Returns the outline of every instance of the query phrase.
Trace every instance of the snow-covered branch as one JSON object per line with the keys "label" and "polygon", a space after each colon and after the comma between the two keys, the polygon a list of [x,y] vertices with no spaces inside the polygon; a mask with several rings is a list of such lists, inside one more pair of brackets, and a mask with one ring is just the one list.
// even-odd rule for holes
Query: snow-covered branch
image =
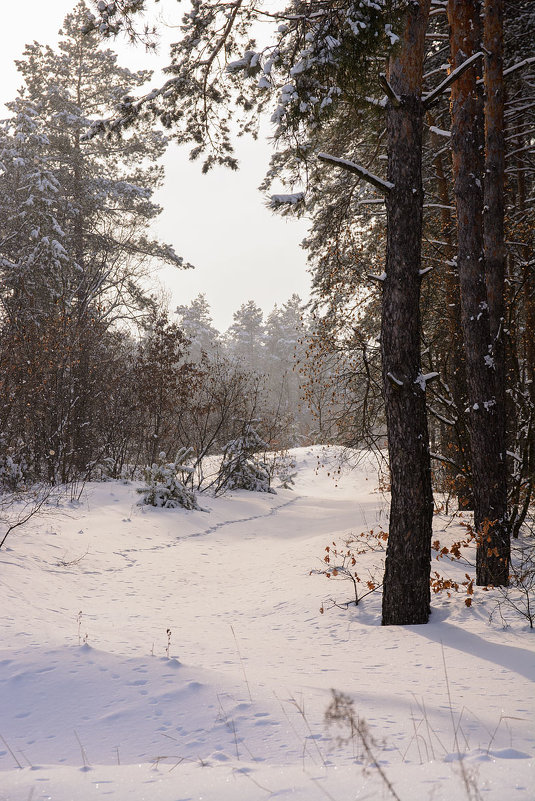
{"label": "snow-covered branch", "polygon": [[379,81],[387,96],[391,102],[394,107],[399,107],[401,103],[401,99],[396,93],[390,84],[385,74],[381,73],[379,76]]}
{"label": "snow-covered branch", "polygon": [[303,202],[304,198],[304,194],[302,191],[297,193],[289,194],[275,194],[270,197],[269,207],[274,210],[278,209],[283,206],[295,206],[298,204]]}
{"label": "snow-covered branch", "polygon": [[379,177],[358,164],[348,160],[335,157],[325,153],[318,153],[318,159],[324,162],[338,167],[355,174],[372,185],[386,196],[394,188],[394,184]]}
{"label": "snow-covered branch", "polygon": [[424,107],[427,108],[438,99],[440,95],[480,58],[485,54],[481,51],[479,51],[468,58],[448,75],[436,88],[426,95],[424,96],[423,101]]}
{"label": "snow-covered branch", "polygon": [[504,76],[507,76],[516,71],[522,68],[531,64],[535,64],[535,57],[529,57],[519,62],[504,70]]}

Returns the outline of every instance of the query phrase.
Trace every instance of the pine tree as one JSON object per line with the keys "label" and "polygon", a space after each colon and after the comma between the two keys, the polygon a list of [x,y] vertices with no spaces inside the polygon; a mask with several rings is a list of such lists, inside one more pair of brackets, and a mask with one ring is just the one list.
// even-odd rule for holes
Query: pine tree
{"label": "pine tree", "polygon": [[177,325],[168,321],[167,314],[162,313],[155,320],[141,345],[135,369],[136,375],[137,393],[140,403],[140,416],[145,417],[146,448],[145,455],[146,463],[152,464],[157,462],[158,453],[176,446],[173,433],[188,396],[194,389],[196,372],[192,365],[186,361],[188,342],[184,334]]}
{"label": "pine tree", "polygon": [[187,305],[181,305],[177,307],[176,312],[179,317],[180,327],[189,341],[189,349],[188,356],[191,361],[199,362],[204,358],[210,358],[218,348],[220,335],[213,325],[209,305],[204,294],[200,294]]}
{"label": "pine tree", "polygon": [[77,264],[73,274],[64,278],[65,303],[76,306],[79,314],[98,302],[101,314],[112,317],[129,307],[132,311],[142,309],[148,301],[140,290],[140,279],[145,275],[151,258],[181,266],[183,262],[168,245],[158,243],[148,237],[148,226],[161,210],[150,198],[163,179],[163,168],[157,164],[166,147],[166,139],[146,123],[120,140],[84,139],[93,119],[114,109],[130,91],[141,86],[151,75],[146,71],[133,72],[117,65],[117,56],[112,50],[100,48],[96,33],[83,34],[81,29],[88,13],[87,5],[81,0],[74,11],[65,18],[57,50],[35,43],[26,46],[23,59],[16,62],[25,82],[20,92],[19,104],[36,107],[45,122],[48,142],[45,151],[61,188],[61,216],[58,220],[70,245],[68,249]]}
{"label": "pine tree", "polygon": [[184,264],[171,247],[151,239],[148,227],[159,211],[151,196],[163,177],[157,161],[164,151],[167,140],[146,124],[120,141],[83,140],[95,116],[111,112],[129,89],[141,86],[149,74],[120,68],[114,52],[101,49],[96,34],[83,35],[81,29],[88,10],[82,1],[65,21],[57,50],[34,43],[26,47],[24,58],[17,63],[24,80],[18,98],[8,106],[13,116],[3,123],[0,145],[2,151],[0,249],[3,363],[7,366],[3,385],[5,433],[25,451],[27,464],[36,476],[45,475],[55,482],[86,471],[99,452],[96,422],[102,400],[98,380],[106,331],[122,318],[146,318],[155,303],[141,283],[152,263],[164,261],[179,267]]}
{"label": "pine tree", "polygon": [[261,372],[263,368],[264,328],[262,310],[251,300],[241,305],[233,316],[234,322],[227,331],[228,346],[234,358],[252,370]]}
{"label": "pine tree", "polygon": [[[477,86],[477,75],[474,67],[465,71],[453,85],[451,95],[452,121],[452,150],[457,216],[458,249],[457,262],[460,280],[461,318],[465,351],[470,409],[470,432],[472,449],[472,482],[474,494],[474,523],[479,536],[477,579],[479,584],[508,585],[510,543],[507,528],[507,498],[505,452],[504,401],[503,387],[497,392],[497,383],[504,380],[503,364],[496,364],[497,355],[503,361],[503,349],[494,352],[492,335],[497,336],[503,314],[503,277],[498,276],[499,244],[489,241],[487,249],[493,265],[489,281],[492,293],[489,299],[485,275],[485,257],[483,235],[483,105]],[[453,70],[477,53],[480,37],[478,3],[470,4],[449,0],[448,15],[450,23],[451,61]],[[487,195],[496,218],[495,199],[490,189],[496,180],[495,155],[492,146],[488,149]],[[492,130],[496,111],[488,121]],[[493,307],[491,324],[490,299]],[[496,104],[497,98],[493,97],[491,103]]]}
{"label": "pine tree", "polygon": [[216,484],[216,493],[220,494],[226,491],[241,489],[252,491],[275,493],[271,486],[271,477],[267,465],[257,457],[258,452],[267,450],[268,446],[259,435],[253,424],[260,422],[254,420],[244,423],[240,436],[228,442],[225,446]]}
{"label": "pine tree", "polygon": [[146,486],[137,489],[143,497],[138,504],[166,508],[184,508],[190,510],[196,510],[200,509],[193,491],[186,487],[186,483],[193,470],[187,462],[190,455],[190,450],[186,448],[181,448],[173,462],[166,461],[166,452],[161,452],[158,457],[158,461],[145,469],[145,476]]}

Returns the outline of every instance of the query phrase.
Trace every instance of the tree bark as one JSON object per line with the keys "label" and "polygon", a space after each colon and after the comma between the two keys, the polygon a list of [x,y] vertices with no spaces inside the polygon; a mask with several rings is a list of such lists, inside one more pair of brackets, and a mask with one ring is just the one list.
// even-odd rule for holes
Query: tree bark
{"label": "tree bark", "polygon": [[[448,355],[445,361],[445,377],[454,402],[457,419],[456,424],[445,433],[446,455],[463,468],[463,473],[453,464],[449,469],[452,490],[457,496],[459,509],[473,510],[473,495],[471,485],[471,461],[470,444],[465,412],[467,401],[466,370],[462,338],[460,310],[459,279],[455,256],[455,244],[454,240],[455,222],[451,207],[450,181],[444,170],[443,154],[436,134],[432,134],[432,141],[438,152],[433,160],[437,183],[437,193],[442,206],[440,213],[442,226],[441,237],[446,243],[444,254],[447,261],[444,272],[444,284],[446,305],[445,316],[446,327],[442,334]],[[435,122],[431,114],[427,112],[428,125],[433,126]]]}
{"label": "tree bark", "polygon": [[401,43],[389,63],[388,81],[401,102],[387,105],[388,180],[394,185],[387,197],[387,235],[386,278],[383,284],[381,347],[391,480],[391,505],[383,593],[382,625],[427,623],[430,612],[430,560],[433,504],[424,382],[420,378],[420,284],[423,192],[422,185],[422,145],[423,107],[421,96],[425,35],[430,5],[430,0],[423,0],[409,7]]}
{"label": "tree bark", "polygon": [[[501,436],[503,411],[499,409],[496,391],[496,375],[493,356],[483,246],[483,206],[482,111],[477,89],[477,71],[475,67],[466,71],[453,83],[451,91],[452,141],[453,172],[457,215],[458,243],[457,265],[459,273],[461,301],[461,317],[467,372],[474,503],[474,523],[478,538],[476,580],[478,585],[508,585],[510,543],[506,527],[507,498],[504,443]],[[448,0],[448,16],[450,27],[451,69],[455,68],[478,50],[479,41],[479,3],[462,0]]]}

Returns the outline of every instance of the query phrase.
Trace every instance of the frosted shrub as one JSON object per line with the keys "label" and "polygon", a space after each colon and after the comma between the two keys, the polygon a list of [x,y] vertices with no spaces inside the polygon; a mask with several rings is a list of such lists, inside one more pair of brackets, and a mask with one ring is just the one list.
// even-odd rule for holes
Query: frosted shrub
{"label": "frosted shrub", "polygon": [[13,492],[25,491],[25,483],[23,466],[13,460],[11,456],[7,455],[0,460],[0,487],[4,488]]}
{"label": "frosted shrub", "polygon": [[245,426],[243,434],[226,445],[218,475],[216,489],[216,495],[228,490],[241,489],[252,491],[276,493],[270,486],[271,480],[270,472],[267,464],[255,456],[260,450],[264,450],[268,447],[249,422]]}
{"label": "frosted shrub", "polygon": [[295,482],[294,480],[297,475],[296,464],[287,454],[284,454],[275,468],[278,478],[281,483],[278,486],[282,489],[293,489]]}
{"label": "frosted shrub", "polygon": [[181,448],[174,462],[165,462],[165,452],[159,454],[160,461],[145,469],[146,486],[138,489],[143,496],[138,505],[149,505],[157,507],[170,508],[200,509],[197,503],[193,490],[188,489],[185,485],[186,478],[194,469],[184,464],[192,449]]}

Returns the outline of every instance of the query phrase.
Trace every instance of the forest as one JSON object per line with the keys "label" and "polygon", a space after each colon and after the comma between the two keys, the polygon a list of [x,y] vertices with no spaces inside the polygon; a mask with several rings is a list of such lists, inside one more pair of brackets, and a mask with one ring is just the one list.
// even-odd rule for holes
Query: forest
{"label": "forest", "polygon": [[[351,4],[300,3],[275,13],[248,3],[195,3],[183,17],[181,39],[172,46],[165,84],[146,93],[147,72],[122,68],[109,44],[122,31],[150,47],[158,31],[138,23],[144,2],[82,3],[66,18],[57,50],[34,41],[17,64],[23,83],[1,133],[1,469],[4,504],[31,487],[134,475],[139,470],[186,453],[191,488],[214,488],[219,479],[205,477],[202,462],[254,430],[251,453],[283,450],[306,442],[388,450],[391,496],[389,547],[384,586],[384,623],[426,622],[429,612],[429,569],[433,491],[451,493],[462,508],[473,509],[478,551],[477,584],[508,585],[510,544],[529,517],[534,473],[534,390],[533,133],[534,10],[531,3],[393,2]],[[274,131],[273,153],[263,192],[281,179],[288,193],[269,195],[274,213],[304,215],[311,222],[306,242],[314,293],[307,307],[295,296],[266,317],[253,299],[235,312],[233,325],[223,334],[214,330],[205,296],[173,311],[151,288],[150,274],[159,263],[190,268],[172,246],[153,238],[150,224],[160,211],[152,196],[165,177],[158,163],[170,139],[189,144],[205,172],[216,164],[236,168],[232,137],[254,132],[269,111]]]}
{"label": "forest", "polygon": [[[106,792],[119,801],[291,797],[308,801],[372,797],[531,801],[530,768],[535,753],[530,696],[535,667],[531,638],[535,617],[535,4],[530,0],[192,0],[182,5],[169,52],[160,52],[162,76],[121,66],[117,41],[154,51],[162,33],[161,8],[173,0],[80,0],[64,19],[56,46],[32,40],[16,62],[21,84],[0,127],[0,607],[4,631],[0,660],[0,768],[6,801],[89,799]],[[172,148],[198,165],[198,181],[211,171],[238,170],[240,137],[256,138],[271,161],[259,190],[272,214],[305,221],[310,300],[292,294],[268,309],[260,296],[237,305],[229,329],[218,331],[206,292],[176,305],[159,282],[159,270],[196,271],[178,241],[166,242],[155,233],[166,153]],[[198,237],[209,236],[210,220],[199,220]]]}

